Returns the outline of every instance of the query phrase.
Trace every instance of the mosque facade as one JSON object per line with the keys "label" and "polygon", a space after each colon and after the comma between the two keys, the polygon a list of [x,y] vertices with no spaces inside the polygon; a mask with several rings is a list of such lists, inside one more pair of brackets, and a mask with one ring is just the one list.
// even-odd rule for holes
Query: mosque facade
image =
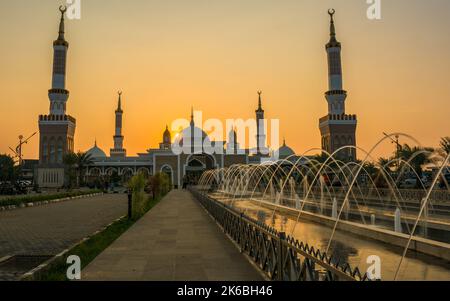
{"label": "mosque facade", "polygon": [[[258,92],[258,102],[255,119],[257,132],[255,149],[240,149],[235,129],[231,130],[226,141],[208,141],[215,149],[220,148],[221,152],[207,152],[204,148],[204,142],[210,139],[208,135],[195,124],[193,110],[189,126],[174,140],[168,127],[164,130],[159,146],[130,157],[125,148],[125,138],[123,130],[124,99],[119,91],[117,107],[115,111],[115,125],[113,139],[114,146],[107,155],[96,143],[87,152],[94,161],[86,168],[84,176],[87,183],[108,183],[112,181],[125,182],[134,175],[141,173],[149,176],[161,172],[167,173],[174,187],[181,187],[184,182],[195,183],[205,170],[230,167],[235,164],[256,164],[273,159],[285,159],[296,160],[295,153],[284,141],[282,147],[270,154],[267,143],[265,113],[262,103],[262,92]],[[63,161],[65,155],[74,151],[76,119],[66,113],[69,92],[66,88],[66,64],[69,45],[65,38],[64,16],[66,9],[60,8],[61,14],[58,37],[53,43],[53,60],[52,87],[48,92],[50,104],[49,114],[39,116],[39,163],[34,172],[35,183],[41,188],[62,188],[66,183],[66,168]],[[326,94],[328,105],[328,115],[320,119],[319,127],[322,135],[322,147],[325,152],[332,153],[344,145],[356,146],[356,115],[348,115],[345,111],[345,103],[347,92],[343,89],[341,59],[340,55],[341,44],[337,42],[333,16],[335,12],[331,12],[330,42],[326,45],[329,69],[329,90]],[[354,149],[347,149],[338,154],[345,159],[356,160],[356,153]],[[174,151],[175,142],[191,151],[178,153]]]}
{"label": "mosque facade", "polygon": [[[121,118],[116,118],[114,141],[116,147],[112,149],[109,156],[96,144],[86,152],[94,160],[93,164],[87,167],[86,174],[87,181],[92,183],[99,180],[111,182],[113,178],[125,183],[129,178],[138,173],[150,176],[160,172],[167,173],[174,187],[181,187],[183,182],[196,183],[205,170],[230,167],[235,164],[242,164],[259,163],[269,156],[259,153],[258,150],[240,149],[237,139],[237,135],[234,129],[228,134],[228,141],[209,141],[209,136],[199,127],[195,125],[194,114],[192,110],[189,126],[182,131],[174,140],[168,127],[164,131],[158,148],[151,148],[146,151],[135,156],[117,156],[115,150],[118,145],[122,149],[124,144],[116,145],[118,135],[123,142],[122,129],[123,123]],[[205,145],[211,145],[213,149],[222,149],[218,152],[205,151]],[[121,107],[123,95],[119,94],[120,117],[125,113]],[[257,138],[261,137],[266,128],[262,126],[258,131]],[[259,103],[257,112],[262,110],[261,92],[259,95]],[[260,149],[267,148],[265,140],[261,139]],[[175,144],[179,146],[182,151],[174,151]]]}

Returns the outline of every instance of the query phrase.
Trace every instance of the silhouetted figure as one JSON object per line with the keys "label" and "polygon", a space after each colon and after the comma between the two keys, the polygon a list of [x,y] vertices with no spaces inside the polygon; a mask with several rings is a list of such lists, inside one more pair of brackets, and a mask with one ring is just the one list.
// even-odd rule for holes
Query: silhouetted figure
{"label": "silhouetted figure", "polygon": [[189,182],[189,180],[186,174],[183,178],[183,190],[187,189],[188,184]]}

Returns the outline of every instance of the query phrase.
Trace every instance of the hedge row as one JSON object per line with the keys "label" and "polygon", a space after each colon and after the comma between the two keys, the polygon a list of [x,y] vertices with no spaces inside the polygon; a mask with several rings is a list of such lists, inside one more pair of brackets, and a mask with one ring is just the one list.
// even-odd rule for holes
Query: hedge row
{"label": "hedge row", "polygon": [[54,200],[80,196],[102,192],[99,190],[92,190],[88,191],[81,191],[67,192],[52,194],[44,195],[46,194],[38,195],[28,195],[20,197],[15,197],[0,199],[0,207],[13,205],[18,206],[22,204],[34,203],[39,202],[50,201]]}

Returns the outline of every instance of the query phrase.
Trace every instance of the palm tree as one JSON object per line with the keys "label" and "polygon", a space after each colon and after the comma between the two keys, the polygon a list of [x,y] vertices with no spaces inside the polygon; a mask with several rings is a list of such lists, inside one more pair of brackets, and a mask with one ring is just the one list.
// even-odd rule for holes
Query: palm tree
{"label": "palm tree", "polygon": [[87,166],[92,165],[94,161],[90,154],[79,152],[77,153],[68,153],[64,156],[63,161],[67,168],[69,173],[69,187],[72,188],[74,182],[76,181],[76,187],[80,186],[82,175]]}
{"label": "palm tree", "polygon": [[78,161],[78,158],[76,154],[72,152],[65,154],[63,158],[63,162],[66,167],[68,174],[68,187],[69,189],[73,188],[76,177],[75,172]]}
{"label": "palm tree", "polygon": [[378,159],[378,163],[380,167],[380,169],[383,169],[384,171],[391,172],[392,163],[390,159],[389,158],[385,158],[381,157]]}
{"label": "palm tree", "polygon": [[440,151],[446,158],[450,153],[450,137],[442,137],[440,143]]}
{"label": "palm tree", "polygon": [[0,155],[0,181],[8,181],[12,182],[15,181],[17,174],[17,168],[15,165],[14,159],[8,155]]}
{"label": "palm tree", "polygon": [[88,166],[93,164],[94,161],[91,155],[87,153],[79,152],[76,154],[77,164],[77,186],[79,187],[82,182],[82,176],[84,171]]}
{"label": "palm tree", "polygon": [[435,149],[427,147],[424,148],[415,146],[411,148],[408,144],[404,144],[399,152],[399,158],[405,161],[410,161],[411,167],[415,170],[420,178],[423,172],[422,167],[427,164],[432,163],[432,155]]}

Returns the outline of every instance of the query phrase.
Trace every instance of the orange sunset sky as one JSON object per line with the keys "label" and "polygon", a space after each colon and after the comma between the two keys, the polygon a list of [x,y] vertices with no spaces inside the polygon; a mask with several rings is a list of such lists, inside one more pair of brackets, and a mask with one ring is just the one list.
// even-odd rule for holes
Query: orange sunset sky
{"label": "orange sunset sky", "polygon": [[[257,103],[257,90],[263,90],[263,104],[267,118],[280,118],[280,137],[285,136],[288,144],[299,153],[320,145],[319,118],[326,114],[327,108],[324,92],[328,89],[325,45],[329,36],[329,19],[327,8],[336,8],[337,39],[342,43],[344,87],[348,92],[347,112],[358,115],[357,145],[368,150],[382,137],[382,132],[403,132],[412,135],[424,145],[437,146],[440,137],[450,136],[450,0],[382,0],[382,20],[372,21],[366,17],[367,0],[81,0],[82,19],[66,21],[66,38],[70,44],[67,69],[67,87],[70,92],[67,112],[77,119],[75,149],[85,151],[94,145],[94,139],[108,153],[113,144],[114,118],[118,90],[123,90],[125,148],[130,156],[159,144],[165,125],[178,118],[189,118],[191,105],[203,112],[204,118],[253,118]],[[57,36],[59,17],[58,7],[64,0],[0,0],[0,153],[9,153],[8,146],[15,146],[19,134],[28,135],[38,130],[37,115],[48,113],[49,102],[47,92],[51,85],[52,59],[52,42]],[[38,138],[34,137],[24,150],[25,158],[36,158],[38,154]],[[395,147],[386,142],[376,155],[387,155]]]}

